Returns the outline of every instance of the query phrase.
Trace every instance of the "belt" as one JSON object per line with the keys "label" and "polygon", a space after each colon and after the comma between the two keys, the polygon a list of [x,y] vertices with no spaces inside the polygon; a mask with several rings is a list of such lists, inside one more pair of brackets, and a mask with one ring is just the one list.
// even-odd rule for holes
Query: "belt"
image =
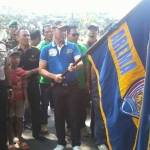
{"label": "belt", "polygon": [[77,82],[72,81],[74,82],[65,83],[67,82],[63,83],[65,82],[59,83],[51,82],[51,87],[58,86],[67,87],[78,86],[78,82],[76,81]]}

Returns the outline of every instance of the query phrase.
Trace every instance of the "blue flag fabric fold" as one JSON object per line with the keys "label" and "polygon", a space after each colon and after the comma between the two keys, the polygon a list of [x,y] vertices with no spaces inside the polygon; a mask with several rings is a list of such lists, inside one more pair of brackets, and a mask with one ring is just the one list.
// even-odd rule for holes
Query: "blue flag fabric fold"
{"label": "blue flag fabric fold", "polygon": [[138,134],[137,147],[136,149],[139,150],[150,150],[150,133],[149,135],[150,131],[150,38],[149,40],[147,54],[147,58],[146,73],[145,82],[144,93],[144,97],[142,110],[141,114],[140,125]]}
{"label": "blue flag fabric fold", "polygon": [[145,69],[147,50],[147,46],[149,37],[150,25],[150,1],[143,1],[124,18],[118,23],[118,27],[113,30],[101,41],[97,45],[89,55],[89,59],[96,72],[100,99],[100,112],[103,118],[104,125],[107,138],[107,144],[110,150],[131,150],[135,148],[136,142],[136,136],[138,125],[135,121],[134,117],[138,118],[141,107],[143,100],[144,87],[145,75]]}

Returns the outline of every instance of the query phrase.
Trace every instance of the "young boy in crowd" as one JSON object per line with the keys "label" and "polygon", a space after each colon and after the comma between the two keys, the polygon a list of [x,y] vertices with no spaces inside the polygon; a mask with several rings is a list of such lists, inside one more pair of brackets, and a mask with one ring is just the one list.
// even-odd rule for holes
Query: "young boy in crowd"
{"label": "young boy in crowd", "polygon": [[[29,147],[22,137],[23,127],[23,120],[25,103],[27,100],[27,77],[29,77],[32,73],[32,71],[26,71],[19,67],[20,59],[20,53],[17,51],[13,51],[9,53],[8,60],[10,65],[9,66],[7,70],[7,74],[9,86],[10,87],[9,92],[9,119],[8,130],[9,146],[9,150],[15,150],[15,146],[13,142],[14,137],[17,136],[19,140],[18,144],[21,149],[24,150],[28,150],[29,148]],[[15,122],[15,126],[14,128],[14,124]]]}

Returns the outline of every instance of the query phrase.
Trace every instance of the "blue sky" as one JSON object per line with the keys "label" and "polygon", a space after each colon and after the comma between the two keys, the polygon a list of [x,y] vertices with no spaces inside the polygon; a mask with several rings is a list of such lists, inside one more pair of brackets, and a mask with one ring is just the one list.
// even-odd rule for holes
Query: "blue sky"
{"label": "blue sky", "polygon": [[15,8],[20,8],[23,10],[33,11],[33,12],[46,14],[47,13],[54,13],[58,14],[67,13],[78,13],[83,14],[87,12],[106,12],[110,14],[114,17],[119,18],[123,17],[126,13],[130,11],[133,7],[141,1],[142,0],[0,0],[0,5],[6,5]]}

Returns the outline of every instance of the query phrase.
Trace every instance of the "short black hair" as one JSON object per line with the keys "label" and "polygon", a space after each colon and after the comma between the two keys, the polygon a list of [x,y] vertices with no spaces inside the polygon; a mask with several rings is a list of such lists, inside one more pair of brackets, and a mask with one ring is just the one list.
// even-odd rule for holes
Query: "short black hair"
{"label": "short black hair", "polygon": [[43,26],[42,33],[44,33],[44,29],[48,27],[52,27],[52,25],[50,24],[46,24],[44,25]]}
{"label": "short black hair", "polygon": [[17,37],[20,33],[20,31],[24,30],[28,30],[29,31],[27,28],[23,27],[19,28],[16,32]]}
{"label": "short black hair", "polygon": [[37,37],[41,37],[41,34],[40,30],[35,30],[31,32],[30,35],[31,40],[35,40]]}
{"label": "short black hair", "polygon": [[94,31],[99,32],[99,27],[95,25],[92,24],[88,26],[87,29],[91,31]]}
{"label": "short black hair", "polygon": [[69,34],[72,28],[73,29],[77,29],[77,26],[75,25],[68,25],[67,30],[67,34]]}

